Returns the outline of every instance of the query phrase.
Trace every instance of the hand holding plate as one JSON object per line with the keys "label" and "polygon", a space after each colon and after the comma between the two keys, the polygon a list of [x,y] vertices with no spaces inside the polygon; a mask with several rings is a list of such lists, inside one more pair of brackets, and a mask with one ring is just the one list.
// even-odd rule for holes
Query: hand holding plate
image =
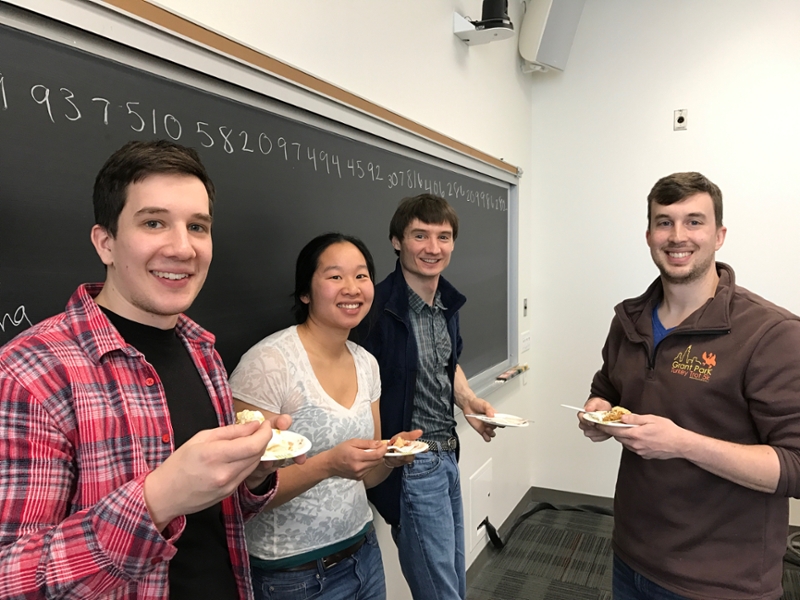
{"label": "hand holding plate", "polygon": [[484,441],[489,442],[496,435],[495,430],[497,425],[476,417],[481,414],[485,417],[495,417],[495,412],[490,403],[476,396],[465,402],[461,407],[469,424],[483,437]]}
{"label": "hand holding plate", "polygon": [[600,397],[593,397],[588,400],[584,406],[584,412],[578,414],[579,427],[592,442],[601,442],[609,439],[613,436],[599,428],[596,424],[584,418],[586,413],[601,410],[609,410],[613,407],[610,402]]}
{"label": "hand holding plate", "polygon": [[334,476],[361,481],[374,467],[381,463],[387,450],[380,440],[354,438],[340,443],[329,450],[321,453],[325,458],[328,477]]}

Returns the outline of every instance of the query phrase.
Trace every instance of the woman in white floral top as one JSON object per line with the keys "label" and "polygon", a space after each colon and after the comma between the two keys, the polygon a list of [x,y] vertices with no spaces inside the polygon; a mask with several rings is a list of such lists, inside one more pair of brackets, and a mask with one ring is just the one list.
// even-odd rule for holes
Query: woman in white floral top
{"label": "woman in white floral top", "polygon": [[[301,250],[296,267],[294,313],[299,324],[275,333],[257,343],[243,357],[230,378],[237,409],[257,409],[268,417],[285,412],[293,416],[292,430],[309,438],[313,444],[305,464],[281,468],[277,494],[265,510],[248,524],[246,530],[256,599],[321,597],[327,600],[384,599],[386,594],[381,556],[372,524],[372,516],[365,490],[383,481],[394,467],[413,461],[413,456],[386,457],[386,444],[382,444],[379,414],[380,380],[377,362],[365,349],[347,340],[350,332],[368,313],[373,299],[374,261],[361,240],[335,232],[316,237]],[[417,439],[421,430],[400,434],[405,439]]]}

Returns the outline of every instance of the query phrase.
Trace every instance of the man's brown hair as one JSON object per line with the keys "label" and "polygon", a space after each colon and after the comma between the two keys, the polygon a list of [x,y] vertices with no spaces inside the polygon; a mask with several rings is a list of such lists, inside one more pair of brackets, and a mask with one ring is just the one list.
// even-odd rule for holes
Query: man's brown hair
{"label": "man's brown hair", "polygon": [[716,225],[719,229],[723,224],[723,210],[722,193],[718,186],[698,172],[679,172],[664,177],[658,180],[647,197],[648,205],[647,216],[649,229],[651,225],[651,208],[653,203],[663,206],[668,206],[698,193],[708,193],[712,199]]}
{"label": "man's brown hair", "polygon": [[214,185],[195,150],[167,140],[131,141],[120,148],[107,160],[96,177],[93,194],[93,200],[95,223],[103,227],[112,237],[116,236],[119,217],[125,205],[129,186],[155,174],[173,174],[197,177],[205,186],[209,199],[209,214],[213,214],[213,205],[215,198],[215,190]]}
{"label": "man's brown hair", "polygon": [[[446,222],[452,227],[454,241],[458,234],[458,217],[455,211],[444,198],[432,194],[426,193],[412,197],[408,197],[401,200],[390,222],[389,240],[396,238],[402,242],[405,231],[411,222],[416,219],[426,224],[435,225]],[[399,250],[394,252],[399,255]]]}

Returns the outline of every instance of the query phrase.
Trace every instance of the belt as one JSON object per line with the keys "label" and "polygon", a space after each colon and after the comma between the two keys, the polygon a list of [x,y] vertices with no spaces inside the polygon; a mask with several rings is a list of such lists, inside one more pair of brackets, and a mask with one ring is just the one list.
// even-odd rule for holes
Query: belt
{"label": "belt", "polygon": [[445,442],[437,441],[433,441],[422,439],[418,440],[427,443],[430,450],[436,452],[452,451],[456,449],[458,445],[458,441],[456,437],[449,437]]}
{"label": "belt", "polygon": [[[366,540],[366,534],[350,546],[344,549],[321,558],[322,564],[324,569],[329,569],[357,552],[364,544]],[[303,564],[278,570],[284,572],[289,572],[309,570],[317,568],[318,563],[317,559]]]}

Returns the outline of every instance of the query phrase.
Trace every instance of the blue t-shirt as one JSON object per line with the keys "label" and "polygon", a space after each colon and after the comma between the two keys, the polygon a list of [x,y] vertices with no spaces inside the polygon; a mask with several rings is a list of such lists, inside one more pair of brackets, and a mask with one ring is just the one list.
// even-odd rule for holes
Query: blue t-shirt
{"label": "blue t-shirt", "polygon": [[664,328],[658,316],[657,309],[657,305],[652,312],[652,324],[654,341],[653,352],[655,352],[655,349],[668,333],[674,329],[674,327],[669,329]]}

